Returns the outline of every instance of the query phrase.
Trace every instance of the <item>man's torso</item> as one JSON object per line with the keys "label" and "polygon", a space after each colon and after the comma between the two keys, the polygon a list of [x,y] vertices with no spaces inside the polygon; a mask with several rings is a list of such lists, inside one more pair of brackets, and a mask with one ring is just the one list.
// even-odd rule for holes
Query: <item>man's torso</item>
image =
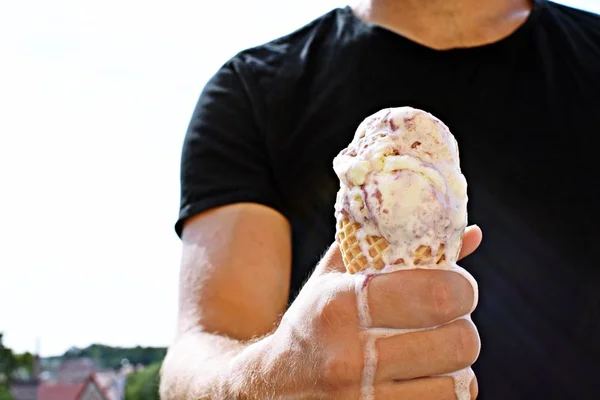
{"label": "man's torso", "polygon": [[594,378],[600,369],[594,358],[600,355],[599,337],[600,275],[593,253],[599,238],[598,179],[595,173],[599,150],[592,145],[600,131],[600,18],[539,1],[530,18],[517,32],[502,41],[479,48],[437,52],[418,45],[387,31],[358,21],[348,8],[331,12],[293,34],[240,54],[262,98],[259,108],[264,119],[259,121],[271,167],[272,178],[293,228],[292,301],[322,254],[334,239],[333,206],[338,183],[332,169],[332,158],[349,142],[361,120],[382,108],[408,105],[429,111],[448,125],[459,143],[462,169],[469,183],[469,222],[481,225],[485,240],[478,252],[461,264],[479,280],[480,302],[474,318],[482,337],[482,352],[475,368],[479,376],[482,399],[543,398],[593,398]]}

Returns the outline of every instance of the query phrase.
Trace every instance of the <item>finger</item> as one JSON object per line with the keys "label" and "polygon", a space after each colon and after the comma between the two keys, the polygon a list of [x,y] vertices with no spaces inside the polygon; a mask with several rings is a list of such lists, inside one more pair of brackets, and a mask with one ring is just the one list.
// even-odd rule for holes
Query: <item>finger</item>
{"label": "finger", "polygon": [[478,382],[476,376],[473,376],[473,378],[470,384],[470,391],[471,397],[472,399],[476,399],[478,396]]}
{"label": "finger", "polygon": [[453,378],[448,376],[434,377],[423,378],[400,382],[391,382],[378,385],[375,388],[375,399],[392,400],[398,399],[407,400],[456,400],[455,387]]}
{"label": "finger", "polygon": [[458,258],[459,260],[473,253],[479,246],[482,240],[482,232],[480,228],[476,225],[470,225],[465,231],[462,242],[462,246]]}
{"label": "finger", "polygon": [[444,374],[471,366],[479,355],[480,341],[476,328],[470,320],[461,319],[434,329],[401,334],[378,339],[376,343],[378,355],[378,363],[376,375],[376,382],[411,379]]}
{"label": "finger", "polygon": [[452,271],[418,269],[420,270],[405,270],[374,276],[369,282],[367,290],[372,326],[385,328],[408,329],[432,327],[449,322],[461,316],[469,314],[473,310],[475,293],[469,281],[460,274]]}
{"label": "finger", "polygon": [[[388,399],[393,400],[397,399],[410,400],[414,399],[417,400],[440,400],[449,399],[456,400],[456,384],[453,378],[448,376],[441,377],[431,377],[399,382],[393,382],[381,384],[376,387],[375,392],[377,399]],[[469,386],[470,396],[471,400],[477,399],[478,395],[478,385],[476,377],[473,375]]]}

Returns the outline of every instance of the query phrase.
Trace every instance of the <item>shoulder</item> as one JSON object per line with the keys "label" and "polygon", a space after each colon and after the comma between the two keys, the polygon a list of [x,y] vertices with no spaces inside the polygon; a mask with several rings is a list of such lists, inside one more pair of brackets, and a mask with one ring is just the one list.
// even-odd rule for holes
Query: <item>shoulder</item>
{"label": "shoulder", "polygon": [[584,23],[588,23],[597,26],[595,27],[600,27],[600,15],[596,13],[569,6],[564,4],[560,4],[552,1],[547,1],[547,8],[556,16],[566,19],[570,19]]}
{"label": "shoulder", "polygon": [[553,22],[564,33],[575,38],[586,38],[594,41],[596,47],[600,48],[600,15],[595,13],[548,1],[546,6],[544,15],[546,22]]}
{"label": "shoulder", "polygon": [[353,45],[361,35],[360,25],[357,20],[352,14],[349,7],[335,9],[315,19],[283,36],[257,46],[242,50],[230,59],[228,63],[242,78],[251,76],[262,84],[267,84],[274,78],[289,79],[301,71],[305,71],[305,66],[315,60],[335,59],[338,52]]}
{"label": "shoulder", "polygon": [[560,64],[571,74],[576,74],[573,78],[578,80],[583,79],[600,84],[600,71],[598,67],[600,63],[600,15],[549,1],[543,0],[536,0],[542,3],[536,31],[536,43],[540,46],[539,50],[548,57],[547,62],[556,61],[555,69]]}
{"label": "shoulder", "polygon": [[306,112],[306,108],[298,105],[302,100],[315,101],[315,97],[322,96],[325,88],[330,88],[333,82],[340,82],[342,75],[352,74],[352,70],[346,66],[352,60],[360,59],[370,38],[368,28],[356,18],[349,7],[337,8],[309,22],[285,35],[259,45],[242,50],[227,61],[209,84],[222,81],[218,76],[223,75],[236,86],[230,86],[228,92],[243,100],[254,116],[254,122],[265,137],[269,138],[272,132],[280,137],[282,132],[289,132],[289,126]]}

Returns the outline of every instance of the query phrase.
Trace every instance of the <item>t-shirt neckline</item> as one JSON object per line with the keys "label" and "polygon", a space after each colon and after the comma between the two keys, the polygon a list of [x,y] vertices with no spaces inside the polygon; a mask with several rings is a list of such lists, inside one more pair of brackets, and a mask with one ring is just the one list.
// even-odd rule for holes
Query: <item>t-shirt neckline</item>
{"label": "t-shirt neckline", "polygon": [[508,35],[494,42],[479,46],[464,48],[457,48],[442,50],[434,49],[399,34],[381,26],[363,21],[355,15],[350,4],[341,9],[345,13],[358,25],[365,30],[374,35],[393,42],[397,45],[403,46],[409,50],[427,53],[431,55],[444,55],[463,54],[468,53],[472,54],[491,51],[501,48],[516,42],[528,32],[537,20],[542,9],[546,7],[547,0],[532,0],[533,3],[532,8],[528,16],[520,26]]}

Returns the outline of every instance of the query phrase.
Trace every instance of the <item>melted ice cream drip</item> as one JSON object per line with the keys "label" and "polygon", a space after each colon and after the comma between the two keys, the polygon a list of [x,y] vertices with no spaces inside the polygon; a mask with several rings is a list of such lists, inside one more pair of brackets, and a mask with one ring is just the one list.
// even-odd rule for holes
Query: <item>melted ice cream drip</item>
{"label": "melted ice cream drip", "polygon": [[[376,339],[425,329],[391,329],[371,328],[366,281],[372,274],[387,273],[403,269],[423,268],[452,270],[464,276],[474,289],[474,308],[478,299],[477,283],[469,273],[455,264],[467,222],[467,204],[466,181],[460,170],[458,148],[455,140],[446,125],[429,113],[409,107],[382,110],[368,118],[359,126],[350,145],[334,159],[334,169],[340,180],[341,186],[336,199],[335,211],[338,224],[346,217],[361,225],[356,234],[362,252],[370,263],[368,236],[382,236],[389,244],[383,255],[385,266],[380,270],[370,268],[358,273],[365,276],[357,281],[356,289],[359,318],[365,337],[365,355],[362,380],[361,399],[368,400],[374,399],[373,387],[377,365]],[[473,376],[471,368],[444,375],[453,377],[458,400],[470,399],[469,387]],[[436,251],[443,251],[443,257],[432,263],[416,263],[415,250],[425,245]],[[470,319],[470,313],[462,318]]]}

